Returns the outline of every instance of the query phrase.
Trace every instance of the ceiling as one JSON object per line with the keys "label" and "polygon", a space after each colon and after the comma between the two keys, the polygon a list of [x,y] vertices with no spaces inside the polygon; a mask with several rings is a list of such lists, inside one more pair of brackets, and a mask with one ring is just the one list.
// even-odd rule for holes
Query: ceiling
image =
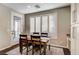
{"label": "ceiling", "polygon": [[32,13],[46,10],[57,8],[69,5],[68,3],[3,3],[3,5],[8,6],[6,7],[12,8],[12,9],[24,14]]}

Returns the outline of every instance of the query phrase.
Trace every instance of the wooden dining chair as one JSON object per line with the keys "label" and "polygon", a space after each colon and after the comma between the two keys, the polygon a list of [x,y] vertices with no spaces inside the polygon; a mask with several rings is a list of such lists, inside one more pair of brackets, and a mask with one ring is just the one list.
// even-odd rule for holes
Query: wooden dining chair
{"label": "wooden dining chair", "polygon": [[[40,53],[40,55],[44,53],[45,54],[46,54],[45,50],[46,52],[45,48],[46,49],[44,45],[41,40],[41,36],[35,36],[31,35],[32,45],[32,54],[34,54],[36,49],[38,49]],[[43,47],[43,52],[41,52],[41,50]]]}
{"label": "wooden dining chair", "polygon": [[48,37],[48,33],[41,33],[41,37]]}
{"label": "wooden dining chair", "polygon": [[33,32],[33,35],[39,35],[39,32]]}
{"label": "wooden dining chair", "polygon": [[25,48],[26,46],[27,50],[26,54],[28,54],[29,50],[28,51],[28,47],[30,47],[32,43],[30,42],[32,41],[28,41],[27,36],[27,35],[22,34],[24,35],[20,34],[19,44],[20,48],[20,52],[22,55],[23,49],[24,46]]}
{"label": "wooden dining chair", "polygon": [[[48,33],[46,33],[42,32],[41,35],[41,37],[48,37]],[[50,49],[50,44],[48,45],[49,47],[49,51]]]}

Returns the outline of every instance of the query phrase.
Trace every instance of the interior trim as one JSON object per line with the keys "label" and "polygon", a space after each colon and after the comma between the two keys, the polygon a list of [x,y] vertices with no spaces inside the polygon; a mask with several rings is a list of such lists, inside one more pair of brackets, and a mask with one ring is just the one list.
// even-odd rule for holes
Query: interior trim
{"label": "interior trim", "polygon": [[16,45],[13,45],[10,47],[4,49],[0,51],[1,54],[3,54],[17,47],[18,47],[19,44],[14,44]]}

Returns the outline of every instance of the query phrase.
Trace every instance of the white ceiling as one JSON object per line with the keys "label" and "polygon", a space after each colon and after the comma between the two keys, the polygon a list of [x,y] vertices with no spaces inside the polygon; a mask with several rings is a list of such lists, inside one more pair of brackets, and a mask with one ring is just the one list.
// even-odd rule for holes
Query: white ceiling
{"label": "white ceiling", "polygon": [[[17,11],[24,14],[32,13],[42,11],[56,8],[66,6],[70,4],[67,3],[4,3],[2,4]],[[40,7],[41,8],[36,8],[35,5],[39,5]]]}

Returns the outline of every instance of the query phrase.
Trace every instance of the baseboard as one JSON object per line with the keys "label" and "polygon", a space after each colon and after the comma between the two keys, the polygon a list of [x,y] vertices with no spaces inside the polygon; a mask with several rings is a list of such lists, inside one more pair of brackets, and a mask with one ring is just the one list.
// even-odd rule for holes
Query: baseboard
{"label": "baseboard", "polygon": [[[52,47],[61,48],[65,48],[67,47],[56,45],[50,45]],[[49,46],[49,45],[48,44],[48,46]]]}
{"label": "baseboard", "polygon": [[[0,51],[0,55],[3,54],[4,54],[9,51],[13,49],[14,49],[20,45],[18,44],[14,44],[16,45],[12,45],[12,46],[7,48]],[[67,48],[56,46],[50,45],[50,47],[62,48],[64,53],[64,55],[70,55],[71,53],[69,49]],[[48,46],[49,46],[49,45],[48,44]]]}
{"label": "baseboard", "polygon": [[2,52],[2,54],[7,52],[19,46],[19,44],[14,44],[16,45],[13,45],[0,51],[1,54]]}
{"label": "baseboard", "polygon": [[[64,53],[64,55],[71,55],[71,53],[70,49],[64,47],[58,46],[56,46],[50,45],[50,47],[62,48]],[[49,46],[49,45],[48,44],[48,46]]]}

